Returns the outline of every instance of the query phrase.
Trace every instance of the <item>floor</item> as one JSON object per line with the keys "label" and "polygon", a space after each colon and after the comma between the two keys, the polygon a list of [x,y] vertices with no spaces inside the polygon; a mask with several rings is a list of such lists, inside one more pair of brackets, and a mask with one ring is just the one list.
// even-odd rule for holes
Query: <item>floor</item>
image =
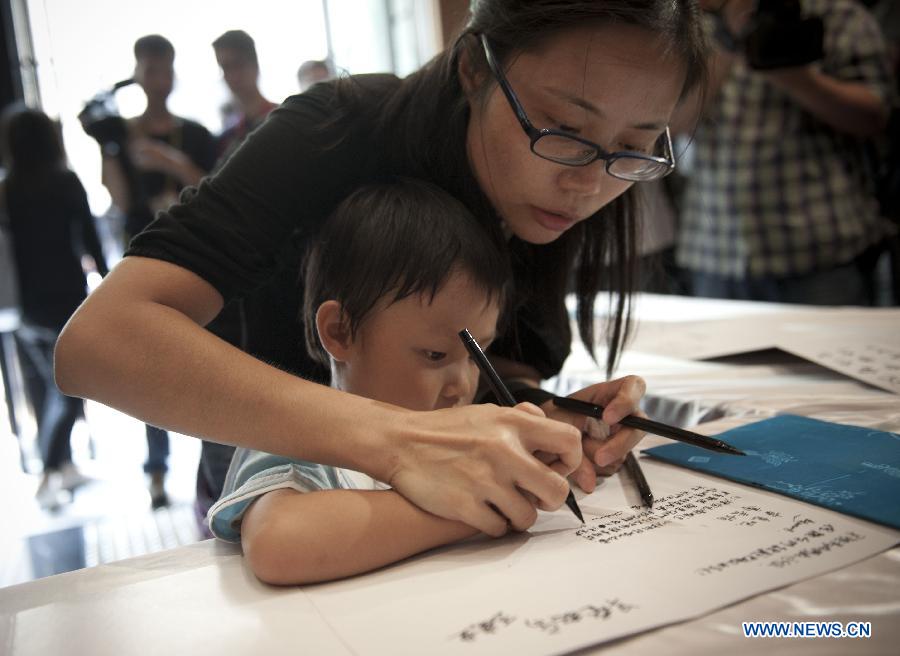
{"label": "floor", "polygon": [[96,403],[86,403],[86,420],[77,422],[72,437],[73,459],[80,470],[95,480],[73,492],[68,502],[54,512],[42,511],[34,497],[40,478],[40,463],[34,443],[34,421],[25,408],[17,407],[17,417],[22,423],[19,440],[12,432],[0,394],[0,492],[6,516],[0,536],[0,587],[197,541],[200,537],[193,510],[194,482],[200,447],[199,440],[176,434],[170,434],[170,468],[166,485],[172,505],[153,511],[142,465],[147,452],[143,423]]}
{"label": "floor", "polygon": [[[147,453],[144,423],[94,402],[85,403],[85,420],[77,423],[72,434],[73,462],[94,481],[78,489],[56,512],[42,511],[34,496],[40,480],[41,463],[35,442],[36,424],[25,398],[21,367],[10,331],[18,325],[18,313],[0,309],[1,345],[10,368],[10,383],[19,435],[12,434],[3,380],[0,376],[0,492],[6,520],[0,529],[0,587],[194,542],[201,538],[193,508],[195,479],[200,450],[200,440],[170,433],[169,471],[165,485],[172,504],[153,511],[142,466]],[[121,259],[121,246],[115,235],[116,228],[111,219],[96,223],[111,266]],[[88,285],[93,289],[100,281],[96,274],[88,274]]]}

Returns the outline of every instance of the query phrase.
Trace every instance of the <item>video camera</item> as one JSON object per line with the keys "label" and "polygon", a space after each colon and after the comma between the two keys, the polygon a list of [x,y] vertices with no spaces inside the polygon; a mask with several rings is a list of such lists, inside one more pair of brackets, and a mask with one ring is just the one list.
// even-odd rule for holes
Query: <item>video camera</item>
{"label": "video camera", "polygon": [[129,129],[125,119],[120,115],[115,100],[115,93],[120,89],[135,83],[135,79],[127,79],[117,83],[107,90],[101,92],[85,104],[78,117],[86,133],[97,141],[104,155],[114,159],[121,167],[129,195],[129,206],[127,211],[126,230],[131,234],[136,234],[152,220],[153,214],[148,205],[144,188],[139,178],[139,173],[132,160],[128,149]]}
{"label": "video camera", "polygon": [[807,65],[824,57],[824,23],[819,16],[803,16],[799,0],[758,0],[756,8],[745,30],[739,35],[732,34],[725,22],[720,11],[713,14],[716,20],[716,38],[729,50],[743,52],[749,67],[758,70],[767,70]]}
{"label": "video camera", "polygon": [[105,153],[113,156],[118,155],[124,150],[128,136],[128,129],[124,118],[119,114],[115,99],[115,93],[120,89],[135,83],[135,79],[128,79],[116,83],[109,89],[101,92],[85,104],[78,117],[86,133],[97,141]]}

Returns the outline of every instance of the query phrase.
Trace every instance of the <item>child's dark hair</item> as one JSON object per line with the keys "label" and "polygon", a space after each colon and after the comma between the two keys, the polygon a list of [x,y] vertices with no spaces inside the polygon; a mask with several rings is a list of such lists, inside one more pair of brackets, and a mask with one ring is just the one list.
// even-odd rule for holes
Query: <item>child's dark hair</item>
{"label": "child's dark hair", "polygon": [[463,204],[435,185],[413,179],[399,179],[392,182],[364,186],[353,193],[340,204],[314,241],[304,265],[304,294],[303,313],[307,349],[311,357],[327,366],[329,359],[319,340],[316,325],[316,311],[327,300],[338,300],[347,321],[351,336],[355,336],[363,320],[382,298],[389,296],[392,303],[415,294],[426,295],[431,300],[454,272],[462,272],[487,293],[488,299],[499,301],[502,317],[512,278],[506,255],[472,216]]}

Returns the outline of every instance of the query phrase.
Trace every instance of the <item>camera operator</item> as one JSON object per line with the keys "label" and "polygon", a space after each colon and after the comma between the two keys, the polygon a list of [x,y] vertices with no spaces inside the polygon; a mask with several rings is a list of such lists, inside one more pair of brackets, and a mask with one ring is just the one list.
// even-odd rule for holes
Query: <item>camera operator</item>
{"label": "camera operator", "polygon": [[[103,184],[109,189],[113,203],[127,216],[126,231],[130,237],[148,225],[157,211],[166,208],[177,200],[177,195],[183,187],[197,184],[214,166],[216,155],[214,138],[204,127],[193,121],[176,116],[169,111],[167,103],[174,81],[174,46],[160,35],[148,35],[137,40],[134,47],[135,63],[134,79],[147,96],[146,110],[140,116],[127,120],[127,141],[125,150],[116,156],[103,156]],[[129,159],[136,172],[134,181],[122,165],[123,155]]]}
{"label": "camera operator", "polygon": [[[140,116],[126,120],[114,114],[102,115],[96,100],[89,103],[81,117],[85,130],[100,143],[103,154],[102,181],[109,191],[113,203],[125,216],[126,242],[149,225],[158,211],[174,203],[183,187],[196,184],[212,169],[216,159],[215,140],[206,128],[196,122],[176,116],[169,111],[167,102],[173,88],[175,51],[170,41],[159,35],[148,35],[136,40],[134,47],[135,64],[134,81],[142,88],[147,100],[146,109]],[[169,448],[167,433],[161,429],[147,425],[148,457],[144,468],[150,479],[151,502],[154,508],[169,504],[164,484]],[[123,86],[130,81],[125,81],[116,86]]]}
{"label": "camera operator", "polygon": [[679,235],[678,262],[689,274],[695,295],[702,296],[817,304],[870,304],[872,292],[866,265],[891,228],[880,215],[875,192],[875,165],[868,140],[880,137],[887,123],[892,95],[892,83],[880,29],[866,9],[853,0],[758,0],[701,0],[716,47],[707,88],[683,102],[676,123],[686,133],[694,129],[695,164],[687,183]]}

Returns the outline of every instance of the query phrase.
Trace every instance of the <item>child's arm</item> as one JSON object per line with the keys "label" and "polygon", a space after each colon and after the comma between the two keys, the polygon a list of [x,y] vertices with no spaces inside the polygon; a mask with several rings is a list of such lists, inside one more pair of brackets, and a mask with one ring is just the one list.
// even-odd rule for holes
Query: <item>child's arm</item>
{"label": "child's arm", "polygon": [[282,585],[311,583],[341,578],[372,570],[429,549],[475,535],[479,531],[465,524],[440,518],[422,510],[393,490],[378,491],[341,489],[301,493],[291,489],[282,489],[264,494],[247,509],[242,520],[241,537],[244,554],[257,577],[268,583]]}

